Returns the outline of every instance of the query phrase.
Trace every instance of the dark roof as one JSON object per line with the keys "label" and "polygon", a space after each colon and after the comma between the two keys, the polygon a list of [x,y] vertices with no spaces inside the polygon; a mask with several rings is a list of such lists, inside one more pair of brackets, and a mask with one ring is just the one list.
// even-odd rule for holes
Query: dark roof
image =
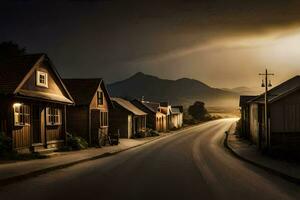
{"label": "dark roof", "polygon": [[[300,76],[296,76],[282,83],[268,91],[268,101],[271,102],[275,101],[288,94],[300,88]],[[251,101],[259,103],[263,103],[264,101],[264,93],[260,95],[252,100]]]}
{"label": "dark roof", "polygon": [[240,97],[239,106],[241,107],[245,105],[246,103],[250,101],[256,97],[258,96],[248,95],[241,95]]}
{"label": "dark roof", "polygon": [[160,108],[160,104],[155,102],[143,101],[136,99],[135,99],[131,101],[133,104],[141,108],[140,106],[141,106],[147,110],[152,113],[157,113],[158,111],[159,106]]}
{"label": "dark roof", "polygon": [[175,106],[170,106],[173,108],[178,108],[182,114],[183,112],[183,106],[179,105]]}
{"label": "dark roof", "polygon": [[[63,81],[74,99],[76,105],[89,105],[91,102],[97,90],[97,89],[102,82],[103,80],[100,78],[94,78],[90,79],[63,79]],[[109,96],[107,99],[109,100]],[[106,90],[105,87],[104,90]]]}
{"label": "dark roof", "polygon": [[166,107],[170,106],[168,102],[162,102],[161,101],[160,106],[165,107]]}
{"label": "dark roof", "polygon": [[155,102],[151,102],[146,101],[142,102],[143,104],[154,112],[156,112],[154,113],[158,112],[158,108],[160,107],[160,104]]}
{"label": "dark roof", "polygon": [[148,114],[144,112],[135,106],[130,102],[124,99],[120,98],[111,98],[111,100],[115,103],[116,103],[128,111],[134,114],[135,115],[139,115],[139,116],[143,115],[147,115]]}
{"label": "dark roof", "polygon": [[13,94],[14,92],[25,77],[39,60],[42,56],[46,55],[41,53],[42,54],[34,54],[22,56],[15,57],[11,59],[7,60],[1,60],[0,63],[0,93],[5,94]]}
{"label": "dark roof", "polygon": [[171,110],[172,114],[180,114],[181,113],[179,108],[175,107],[171,107]]}

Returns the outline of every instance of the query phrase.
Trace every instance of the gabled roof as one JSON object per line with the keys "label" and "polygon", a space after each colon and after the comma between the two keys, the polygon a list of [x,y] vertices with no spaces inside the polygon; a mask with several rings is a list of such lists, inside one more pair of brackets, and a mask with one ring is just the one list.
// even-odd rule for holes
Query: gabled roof
{"label": "gabled roof", "polygon": [[[273,102],[280,99],[282,97],[286,96],[286,94],[290,94],[291,92],[296,91],[299,87],[300,89],[300,76],[296,76],[282,83],[268,91],[268,100],[269,102]],[[264,103],[264,93],[251,100],[251,102],[262,103]]]}
{"label": "gabled roof", "polygon": [[10,94],[14,94],[15,91],[25,77],[31,70],[36,63],[41,59],[44,54],[32,54],[30,55],[20,56],[7,60],[1,60],[0,63],[0,93],[5,95]]}
{"label": "gabled roof", "polygon": [[153,110],[153,112],[158,112],[159,106],[160,108],[160,103],[145,101],[141,103],[143,103],[143,104]]}
{"label": "gabled roof", "polygon": [[[0,61],[0,94],[17,96],[24,97],[32,97],[41,99],[45,100],[56,101],[69,104],[74,104],[73,99],[61,79],[61,78],[53,64],[46,54],[42,53],[37,54],[32,54],[20,56]],[[38,66],[38,63],[45,59],[49,64],[49,68],[53,73],[56,77],[61,85],[67,97],[58,96],[46,93],[39,93],[35,92],[35,94],[31,93],[28,91],[22,91],[21,88]]]}
{"label": "gabled roof", "polygon": [[132,100],[131,102],[138,107],[141,106],[150,112],[155,114],[155,113],[159,112],[158,108],[160,107],[160,104],[155,102],[143,101],[136,99]]}
{"label": "gabled roof", "polygon": [[148,114],[144,112],[135,106],[130,102],[124,99],[120,98],[111,98],[112,101],[125,109],[130,112],[134,114],[134,115],[143,116],[141,115],[146,115]]}
{"label": "gabled roof", "polygon": [[181,113],[179,108],[175,107],[171,107],[171,113],[174,114],[180,114]]}
{"label": "gabled roof", "polygon": [[248,102],[257,97],[258,96],[250,95],[241,95],[240,98],[239,105],[240,107],[244,106]]}
{"label": "gabled roof", "polygon": [[103,79],[99,78],[88,78],[86,79],[63,79],[63,80],[71,94],[74,99],[76,105],[90,105],[91,102],[100,84],[109,105],[110,106],[112,106],[112,104],[108,93],[105,85]]}

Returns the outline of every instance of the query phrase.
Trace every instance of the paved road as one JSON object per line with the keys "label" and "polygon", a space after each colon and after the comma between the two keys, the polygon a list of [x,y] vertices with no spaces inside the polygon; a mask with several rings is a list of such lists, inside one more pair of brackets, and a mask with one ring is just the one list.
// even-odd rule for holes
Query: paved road
{"label": "paved road", "polygon": [[225,131],[233,124],[234,119],[214,121],[185,130],[181,133],[110,157],[88,162],[46,174],[25,181],[0,188],[0,200],[17,199],[43,200],[68,199],[79,199],[83,200],[104,199],[148,200],[159,199],[243,199],[281,199],[300,199],[300,187],[281,179],[251,165],[238,160],[223,148],[222,141]]}

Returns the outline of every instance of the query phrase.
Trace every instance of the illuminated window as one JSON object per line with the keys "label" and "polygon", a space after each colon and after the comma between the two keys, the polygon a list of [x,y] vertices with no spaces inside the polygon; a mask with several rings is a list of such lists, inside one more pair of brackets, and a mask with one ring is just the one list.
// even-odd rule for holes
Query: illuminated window
{"label": "illuminated window", "polygon": [[108,126],[108,112],[100,112],[100,125],[101,127],[105,127]]}
{"label": "illuminated window", "polygon": [[14,111],[14,125],[17,126],[21,126],[30,125],[30,107],[27,105],[17,103],[13,105]]}
{"label": "illuminated window", "polygon": [[61,113],[61,109],[58,108],[48,107],[46,109],[46,124],[49,125],[60,125],[62,124],[61,115],[62,115]]}
{"label": "illuminated window", "polygon": [[97,91],[97,104],[99,105],[103,105],[103,92],[99,91]]}
{"label": "illuminated window", "polygon": [[39,86],[48,88],[48,74],[46,72],[38,71],[36,73],[36,85]]}

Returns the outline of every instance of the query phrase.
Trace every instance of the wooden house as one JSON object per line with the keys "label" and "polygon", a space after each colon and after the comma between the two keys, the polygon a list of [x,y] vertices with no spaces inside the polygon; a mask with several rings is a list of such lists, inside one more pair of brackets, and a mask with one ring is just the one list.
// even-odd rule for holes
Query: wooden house
{"label": "wooden house", "polygon": [[174,130],[174,128],[177,129],[181,128],[183,125],[183,107],[181,106],[171,106],[171,126]]}
{"label": "wooden house", "polygon": [[166,132],[167,130],[167,118],[165,114],[161,112],[160,111],[160,105],[159,103],[142,100],[133,99],[135,100],[131,101],[134,105],[144,112],[147,113],[147,127],[160,132]]}
{"label": "wooden house", "polygon": [[108,135],[109,123],[108,111],[112,108],[112,103],[103,80],[101,79],[65,79],[63,80],[75,101],[75,106],[71,106],[66,109],[68,113],[67,118],[68,127],[67,128],[68,132],[75,136],[83,137],[90,145],[95,145],[99,143],[99,135],[103,136]]}
{"label": "wooden house", "polygon": [[0,117],[0,130],[1,134],[5,134],[12,139],[12,148],[20,152],[39,151],[44,151],[56,149],[64,144],[66,137],[66,106],[74,103],[73,99],[69,93],[52,63],[46,54],[33,54],[0,61],[0,106],[1,110]]}
{"label": "wooden house", "polygon": [[[283,149],[288,150],[295,149],[299,149],[300,145],[300,76],[296,76],[277,86],[272,89],[268,92],[268,114],[269,134],[270,148],[274,150],[277,149]],[[250,138],[258,147],[263,148],[267,148],[267,136],[264,129],[265,125],[264,114],[265,116],[264,107],[264,94],[263,94],[253,99],[249,102],[249,114]]]}
{"label": "wooden house", "polygon": [[146,121],[147,113],[144,112],[138,108],[130,102],[124,99],[120,98],[111,98],[113,103],[114,109],[113,108],[109,114],[109,116],[111,123],[111,131],[114,132],[119,132],[121,138],[131,138],[135,136],[135,134],[143,132],[147,131],[146,130]]}

